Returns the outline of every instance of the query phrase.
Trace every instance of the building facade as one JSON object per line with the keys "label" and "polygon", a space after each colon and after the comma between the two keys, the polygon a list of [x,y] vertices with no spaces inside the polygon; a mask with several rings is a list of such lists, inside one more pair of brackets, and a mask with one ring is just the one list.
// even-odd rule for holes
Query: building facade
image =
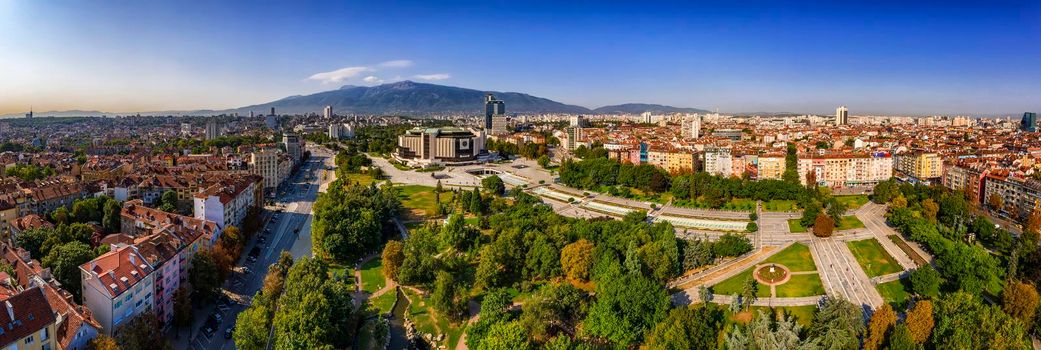
{"label": "building facade", "polygon": [[422,166],[434,164],[467,164],[476,161],[478,156],[484,151],[485,138],[483,132],[453,127],[445,128],[414,128],[399,136],[397,151],[394,156],[398,160],[409,164]]}

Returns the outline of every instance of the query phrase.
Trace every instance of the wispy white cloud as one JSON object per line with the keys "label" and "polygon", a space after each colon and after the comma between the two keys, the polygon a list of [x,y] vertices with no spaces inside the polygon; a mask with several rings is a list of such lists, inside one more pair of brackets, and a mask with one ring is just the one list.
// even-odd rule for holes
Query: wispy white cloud
{"label": "wispy white cloud", "polygon": [[358,66],[353,67],[347,67],[327,72],[322,72],[311,75],[308,79],[320,81],[327,83],[337,83],[342,82],[366,72],[372,71],[371,67]]}
{"label": "wispy white cloud", "polygon": [[385,80],[379,78],[379,77],[369,75],[362,79],[363,82],[371,84],[377,84],[385,82],[383,81]]}
{"label": "wispy white cloud", "polygon": [[413,61],[409,60],[390,60],[392,61],[387,61],[379,64],[380,67],[389,68],[405,68],[410,67],[414,65]]}
{"label": "wispy white cloud", "polygon": [[422,74],[413,76],[415,79],[431,81],[436,81],[450,79],[452,75],[445,73],[436,73],[434,74]]}

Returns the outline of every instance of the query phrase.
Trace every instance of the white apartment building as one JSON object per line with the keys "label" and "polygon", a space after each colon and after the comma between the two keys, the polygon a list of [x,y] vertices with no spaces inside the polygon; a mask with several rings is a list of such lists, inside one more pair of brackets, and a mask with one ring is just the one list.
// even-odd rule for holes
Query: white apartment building
{"label": "white apartment building", "polygon": [[[261,177],[256,175],[248,175],[237,179],[222,181],[199,192],[194,195],[194,218],[208,220],[217,224],[219,231],[223,231],[229,226],[239,226],[251,207],[262,205],[262,187],[263,181]],[[214,234],[211,243],[215,243],[220,234]]]}
{"label": "white apartment building", "polygon": [[154,282],[153,269],[139,253],[135,246],[121,246],[80,266],[82,285],[83,305],[90,309],[94,317],[102,327],[105,334],[112,335],[113,330],[138,315],[154,307]]}
{"label": "white apartment building", "polygon": [[719,176],[728,177],[733,174],[733,160],[730,147],[706,147],[704,153],[704,163],[703,170],[710,174]]}

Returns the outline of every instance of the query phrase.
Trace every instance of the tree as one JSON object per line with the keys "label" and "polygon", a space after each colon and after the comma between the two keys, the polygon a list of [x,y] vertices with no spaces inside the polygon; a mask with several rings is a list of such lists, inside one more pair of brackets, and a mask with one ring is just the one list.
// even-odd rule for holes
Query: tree
{"label": "tree", "polygon": [[505,185],[503,181],[497,175],[492,175],[484,178],[481,182],[484,189],[489,192],[496,195],[502,195],[505,191]]}
{"label": "tree", "polygon": [[756,223],[754,222],[749,222],[746,226],[746,231],[750,232],[754,232],[758,231],[758,227]]}
{"label": "tree", "polygon": [[996,306],[984,305],[981,298],[969,293],[959,291],[954,293],[946,294],[937,301],[935,310],[936,320],[931,336],[931,343],[938,349],[949,349],[980,348],[995,349],[1018,348],[1029,348],[1026,332],[1021,322],[1004,313]]}
{"label": "tree", "polygon": [[935,323],[933,315],[933,305],[931,301],[927,300],[921,300],[916,302],[914,306],[908,311],[905,320],[906,327],[910,335],[911,340],[916,344],[924,344],[928,339],[933,329]]}
{"label": "tree", "polygon": [[[585,293],[568,283],[559,283],[542,288],[525,301],[519,322],[527,329],[531,339],[538,341],[544,341],[554,334],[575,334],[578,321],[584,317],[588,308],[585,298]],[[507,299],[506,307],[512,304],[512,300]],[[506,315],[506,310],[502,309],[501,313]],[[483,317],[483,304],[481,320]]]}
{"label": "tree", "polygon": [[939,205],[929,197],[921,202],[922,208],[923,213],[928,220],[935,223],[937,218],[937,215],[939,211]]}
{"label": "tree", "polygon": [[491,325],[487,335],[477,348],[480,350],[526,350],[531,348],[525,329],[519,323],[515,321],[513,322],[501,322]]}
{"label": "tree", "polygon": [[546,155],[542,155],[537,158],[537,164],[543,168],[548,168],[550,162],[550,158]]}
{"label": "tree", "polygon": [[864,331],[864,326],[861,308],[843,299],[829,297],[824,299],[809,329],[809,335],[812,340],[817,342],[821,347],[831,349],[857,349],[860,345],[859,339]]}
{"label": "tree", "polygon": [[988,205],[989,205],[992,210],[999,210],[1003,207],[1004,201],[1002,197],[995,193],[990,195],[987,200]]}
{"label": "tree", "polygon": [[921,345],[915,343],[912,338],[907,326],[903,324],[897,324],[890,336],[888,349],[893,350],[917,350],[921,348]]}
{"label": "tree", "polygon": [[433,307],[436,311],[452,320],[461,320],[466,310],[467,305],[466,290],[460,286],[455,277],[449,271],[439,271],[435,280],[434,287],[430,300]]}
{"label": "tree", "polygon": [[1006,313],[1022,322],[1027,329],[1031,328],[1038,307],[1039,297],[1037,290],[1034,286],[1018,281],[1012,280],[1007,283],[1002,293],[1002,310]]}
{"label": "tree", "polygon": [[94,339],[90,341],[88,345],[88,349],[93,350],[121,350],[119,344],[117,344],[115,339],[109,336],[102,334],[98,334]]}
{"label": "tree", "polygon": [[68,224],[70,221],[70,216],[65,206],[60,206],[54,210],[51,214],[51,218],[57,225]]}
{"label": "tree", "polygon": [[[244,350],[264,350],[267,346],[271,324],[271,311],[265,303],[255,303],[246,309],[239,313],[235,322],[235,329],[233,332],[233,337],[236,348]],[[254,300],[262,297],[262,294],[258,293]]]}
{"label": "tree", "polygon": [[690,270],[713,263],[715,259],[712,242],[701,240],[687,240],[683,245],[683,251],[682,268],[685,270]]}
{"label": "tree", "polygon": [[201,249],[192,256],[189,274],[189,280],[191,285],[194,289],[193,293],[199,297],[199,300],[214,300],[219,292],[222,281],[220,274],[217,258],[212,249]]}
{"label": "tree", "polygon": [[816,218],[814,222],[813,229],[813,233],[815,236],[824,238],[832,236],[835,226],[835,221],[828,215],[824,213],[819,213]]}
{"label": "tree", "polygon": [[757,300],[758,296],[757,297],[759,286],[758,282],[753,278],[750,277],[744,282],[740,296],[743,309],[747,310]]}
{"label": "tree", "polygon": [[589,278],[589,274],[593,259],[593,255],[594,245],[585,239],[581,239],[573,243],[566,245],[561,252],[561,266],[567,276],[573,280],[580,281],[587,281]]}
{"label": "tree", "polygon": [[396,281],[398,280],[398,272],[405,258],[403,251],[404,246],[400,241],[392,240],[386,243],[381,256],[382,257],[383,273],[387,278]]}
{"label": "tree", "polygon": [[693,308],[689,307],[674,308],[670,311],[667,317],[656,325],[647,336],[646,346],[651,349],[688,349],[697,350],[701,349],[708,350],[717,348],[717,337],[724,323],[724,318],[721,310],[714,305],[707,305],[700,307]]}
{"label": "tree", "polygon": [[910,277],[911,286],[914,293],[924,297],[935,298],[939,296],[939,290],[942,280],[942,279],[938,272],[929,264],[925,264],[911,272]]}
{"label": "tree", "polygon": [[621,274],[614,279],[613,283],[598,283],[596,287],[596,299],[583,323],[586,331],[591,335],[603,338],[620,345],[628,345],[637,341],[658,322],[665,317],[669,306],[669,297],[667,291],[655,282],[640,275],[628,274]]}
{"label": "tree", "polygon": [[182,285],[175,291],[174,298],[174,325],[180,328],[190,326],[192,319],[192,307],[189,294],[187,287]]}
{"label": "tree", "polygon": [[42,261],[44,267],[50,268],[56,279],[61,283],[64,288],[72,293],[78,303],[81,299],[81,275],[79,267],[88,262],[94,258],[94,253],[90,246],[78,241],[73,241],[53,248],[49,253]]}
{"label": "tree", "polygon": [[712,248],[714,255],[721,257],[729,257],[742,255],[752,250],[752,245],[750,240],[745,236],[731,233],[727,233],[720,237],[717,241],[712,244]]}
{"label": "tree", "polygon": [[1032,211],[1027,220],[1027,224],[1025,225],[1024,232],[1041,233],[1041,209],[1035,207]]}
{"label": "tree", "polygon": [[16,237],[16,242],[18,246],[28,251],[32,257],[39,259],[43,256],[42,247],[45,241],[53,234],[54,230],[42,227],[33,229],[26,230],[20,233]]}
{"label": "tree", "polygon": [[106,202],[104,209],[104,215],[102,221],[102,225],[106,232],[113,233],[120,232],[121,228],[121,211],[122,207],[118,201],[113,200]]}
{"label": "tree", "polygon": [[896,315],[892,308],[889,304],[883,304],[883,306],[876,310],[872,315],[867,326],[868,334],[864,342],[864,346],[865,350],[876,350],[884,347],[889,332],[896,323]]}
{"label": "tree", "polygon": [[123,349],[160,349],[164,350],[173,348],[165,337],[160,329],[160,324],[154,312],[148,311],[135,316],[128,322],[123,324],[114,332],[116,343]]}
{"label": "tree", "polygon": [[[178,202],[178,197],[176,191],[172,190],[168,190],[163,192],[161,196],[159,206],[172,209],[174,211],[176,210]],[[165,211],[165,209],[160,209]]]}

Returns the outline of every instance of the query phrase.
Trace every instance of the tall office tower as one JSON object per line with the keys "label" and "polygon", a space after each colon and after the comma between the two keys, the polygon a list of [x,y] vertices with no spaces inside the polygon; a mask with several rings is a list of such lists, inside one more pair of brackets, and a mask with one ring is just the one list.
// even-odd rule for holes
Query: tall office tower
{"label": "tall office tower", "polygon": [[33,117],[33,112],[31,107],[30,110],[25,116],[26,119],[32,119]]}
{"label": "tall office tower", "polygon": [[485,99],[485,121],[484,126],[486,130],[492,129],[492,117],[496,115],[501,115],[505,114],[505,106],[503,101],[495,99],[494,94],[488,93]]}
{"label": "tall office tower", "polygon": [[333,116],[332,107],[327,105],[326,107],[325,105],[323,112],[325,120],[326,119],[328,119],[332,117]]}
{"label": "tall office tower", "polygon": [[1020,130],[1027,132],[1038,132],[1038,123],[1037,114],[1033,112],[1025,112],[1022,118],[1021,123]]}
{"label": "tall office tower", "polygon": [[848,108],[845,106],[841,106],[836,109],[836,114],[835,119],[836,125],[846,125],[848,122]]}
{"label": "tall office tower", "polygon": [[270,110],[270,111],[269,115],[273,115],[272,116],[276,115],[275,112],[275,107],[271,107]]}
{"label": "tall office tower", "polygon": [[254,116],[254,111],[251,110],[249,116],[251,119],[254,118],[255,114]]}
{"label": "tall office tower", "polygon": [[220,127],[218,123],[215,118],[212,118],[207,121],[205,128],[205,140],[212,140],[217,138],[222,135],[220,135]]}

